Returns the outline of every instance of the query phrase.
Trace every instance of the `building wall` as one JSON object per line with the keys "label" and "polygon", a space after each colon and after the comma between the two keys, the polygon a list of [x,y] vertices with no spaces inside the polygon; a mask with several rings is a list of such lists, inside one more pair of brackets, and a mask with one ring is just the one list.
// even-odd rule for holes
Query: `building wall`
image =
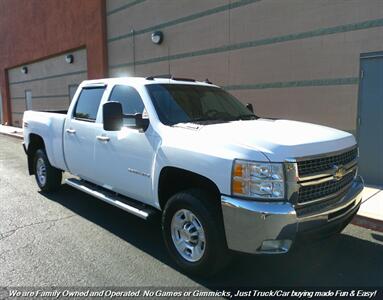
{"label": "building wall", "polygon": [[1,88],[0,89],[0,124],[3,124],[3,114],[2,103]]}
{"label": "building wall", "polygon": [[[26,100],[26,91],[31,91],[32,95],[32,108],[28,109],[47,111],[54,110],[66,110],[70,105],[69,87],[73,85],[77,85],[87,78],[87,62],[86,49],[83,49],[66,53],[30,64],[28,64],[28,74],[23,74],[20,67],[13,68],[8,71],[8,75],[11,107],[12,115],[12,124],[16,126],[21,126],[21,121],[23,113],[27,109]],[[65,60],[66,54],[73,54],[74,60],[72,64],[68,64]]]}
{"label": "building wall", "polygon": [[[0,0],[0,35],[2,40],[0,44],[0,88],[2,95],[4,121],[12,125],[11,96],[8,81],[8,70],[12,69],[11,74],[19,67],[32,64],[37,61],[42,61],[54,56],[61,55],[82,48],[86,49],[87,72],[85,78],[98,78],[107,76],[106,36],[105,31],[105,0],[62,0],[58,1],[44,0]],[[49,88],[49,83],[40,95],[58,94],[60,90],[52,92]],[[48,77],[63,70],[45,69]],[[31,71],[28,76],[35,76]],[[17,112],[21,109],[19,104]],[[18,91],[17,97],[21,97]]]}
{"label": "building wall", "polygon": [[[253,103],[258,114],[264,116],[288,118],[328,125],[355,133],[358,95],[359,59],[361,53],[383,50],[383,0],[318,0],[314,1],[296,0],[283,1],[277,0],[260,1],[256,0],[176,0],[107,0],[107,38],[109,69],[109,76],[171,74],[176,76],[197,78],[201,80],[207,78],[227,89],[244,102]],[[160,46],[151,43],[150,34],[156,30],[164,31],[164,41]]]}
{"label": "building wall", "polygon": [[[244,102],[253,103],[258,115],[302,120],[332,126],[355,133],[358,98],[359,58],[361,53],[383,50],[383,1],[379,0],[288,0],[105,0],[0,0],[0,89],[2,97],[4,121],[9,124],[20,125],[20,118],[25,106],[25,90],[30,88],[38,109],[64,108],[68,102],[67,86],[83,79],[111,76],[171,74],[182,77],[191,77],[202,80],[206,78],[224,87]],[[161,46],[151,43],[150,34],[156,30],[162,30],[165,38]],[[73,65],[64,64],[63,56],[78,51],[80,56]],[[21,74],[20,69],[25,64],[31,71],[26,75]],[[59,79],[48,78],[67,73],[78,72]],[[55,60],[62,63],[55,66]]]}

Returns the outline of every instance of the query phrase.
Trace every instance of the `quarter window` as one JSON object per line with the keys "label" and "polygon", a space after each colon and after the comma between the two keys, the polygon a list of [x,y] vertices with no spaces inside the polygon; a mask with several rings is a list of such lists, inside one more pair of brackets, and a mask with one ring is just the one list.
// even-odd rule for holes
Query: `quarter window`
{"label": "quarter window", "polygon": [[105,87],[99,87],[95,88],[83,88],[81,92],[77,101],[74,113],[74,117],[79,120],[94,122],[96,119],[98,110],[101,100],[103,94],[105,90]]}

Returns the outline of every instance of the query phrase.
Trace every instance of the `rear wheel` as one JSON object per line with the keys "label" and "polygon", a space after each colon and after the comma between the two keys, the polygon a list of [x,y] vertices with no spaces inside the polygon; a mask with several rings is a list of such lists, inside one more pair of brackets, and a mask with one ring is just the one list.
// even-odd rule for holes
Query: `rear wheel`
{"label": "rear wheel", "polygon": [[41,190],[45,192],[52,192],[58,190],[61,185],[62,175],[62,171],[52,166],[51,165],[44,150],[39,148],[35,153],[34,160],[34,168],[35,178],[38,185]]}
{"label": "rear wheel", "polygon": [[226,243],[223,228],[222,219],[219,208],[213,202],[212,196],[202,190],[192,189],[177,194],[171,197],[167,203],[163,213],[162,222],[162,226],[165,243],[170,254],[180,268],[185,272],[203,276],[210,276],[226,266],[229,260],[229,253]]}

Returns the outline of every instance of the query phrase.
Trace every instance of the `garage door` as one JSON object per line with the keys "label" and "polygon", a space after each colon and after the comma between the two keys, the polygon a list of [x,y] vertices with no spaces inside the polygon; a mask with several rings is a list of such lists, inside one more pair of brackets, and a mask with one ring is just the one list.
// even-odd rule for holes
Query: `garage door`
{"label": "garage door", "polygon": [[21,127],[22,123],[22,116],[24,111],[29,109],[43,111],[67,110],[70,102],[70,96],[73,92],[73,87],[77,85],[87,78],[87,68],[86,49],[83,49],[60,55],[8,70],[12,121],[12,125]]}

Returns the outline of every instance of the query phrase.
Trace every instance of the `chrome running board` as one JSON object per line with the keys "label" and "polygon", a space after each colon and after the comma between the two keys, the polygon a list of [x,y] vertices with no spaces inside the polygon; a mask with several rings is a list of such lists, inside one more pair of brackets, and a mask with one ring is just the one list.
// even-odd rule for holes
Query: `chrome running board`
{"label": "chrome running board", "polygon": [[140,203],[107,190],[94,184],[81,180],[74,178],[65,179],[65,183],[79,190],[97,198],[103,201],[119,208],[136,216],[146,220],[151,216],[156,213],[156,210],[153,208]]}

